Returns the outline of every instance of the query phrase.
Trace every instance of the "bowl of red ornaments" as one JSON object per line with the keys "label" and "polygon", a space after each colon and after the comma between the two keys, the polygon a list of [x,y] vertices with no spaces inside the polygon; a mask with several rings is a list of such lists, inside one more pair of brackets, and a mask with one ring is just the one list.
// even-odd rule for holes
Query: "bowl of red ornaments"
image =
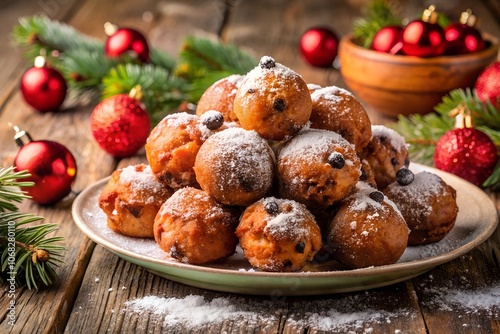
{"label": "bowl of red ornaments", "polygon": [[340,69],[343,80],[350,90],[372,110],[388,116],[392,116],[430,113],[443,97],[453,90],[459,88],[473,87],[479,75],[486,67],[497,59],[498,49],[498,41],[493,37],[480,32],[475,26],[476,18],[469,10],[464,12],[458,22],[450,24],[444,28],[436,22],[438,16],[433,6],[423,12],[421,18],[412,21],[405,26],[393,25],[383,27],[375,34],[369,48],[358,44],[352,34],[343,37],[339,46]]}

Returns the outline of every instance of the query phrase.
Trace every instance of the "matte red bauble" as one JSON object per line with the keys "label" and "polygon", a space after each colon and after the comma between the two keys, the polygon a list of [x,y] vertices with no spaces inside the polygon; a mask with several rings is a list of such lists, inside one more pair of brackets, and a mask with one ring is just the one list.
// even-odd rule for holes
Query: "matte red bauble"
{"label": "matte red bauble", "polygon": [[489,136],[481,131],[474,128],[458,128],[446,132],[437,142],[434,155],[434,163],[437,168],[451,173],[463,178],[476,185],[479,186],[490,176],[498,160],[497,148]]}
{"label": "matte red bauble", "polygon": [[36,110],[40,112],[57,111],[63,103],[65,99],[67,90],[67,85],[64,78],[56,69],[46,66],[44,58],[37,57],[35,60],[35,66],[27,70],[22,76],[20,86],[20,90],[25,101]]}
{"label": "matte red bauble", "polygon": [[499,107],[500,91],[500,61],[498,61],[493,63],[488,66],[481,72],[476,81],[474,87],[478,96],[482,101],[486,101],[490,100],[495,107]]}
{"label": "matte red bauble", "polygon": [[28,194],[34,202],[44,205],[50,205],[56,203],[68,195],[71,191],[71,187],[77,175],[77,167],[75,159],[71,152],[63,145],[53,141],[45,140],[32,140],[28,133],[15,128],[17,132],[15,138],[20,148],[14,160],[14,166],[17,171],[27,170],[32,176],[22,180],[34,182],[34,186],[22,187],[22,190]]}
{"label": "matte red bauble", "polygon": [[118,28],[108,23],[105,26],[106,31],[109,35],[105,43],[105,54],[110,57],[117,57],[128,53],[137,58],[143,62],[148,62],[150,58],[148,42],[142,34],[136,30],[129,28]]}
{"label": "matte red bauble", "polygon": [[432,6],[424,12],[421,20],[415,20],[409,23],[405,28],[402,35],[402,50],[405,55],[423,57],[429,57],[442,55],[446,44],[446,40],[444,30],[436,23],[437,19],[437,13],[433,10],[436,9]]}
{"label": "matte red bauble", "polygon": [[308,29],[301,37],[299,48],[304,59],[311,65],[317,67],[331,67],[338,53],[339,40],[336,34],[330,29],[322,27]]}
{"label": "matte red bauble", "polygon": [[90,121],[91,129],[93,136],[102,149],[114,156],[119,158],[131,156],[144,146],[151,129],[151,125],[149,116],[142,103],[138,100],[125,94],[120,94],[105,99],[96,106],[92,113]]}
{"label": "matte red bauble", "polygon": [[402,36],[403,28],[400,26],[386,26],[378,31],[374,37],[370,48],[373,50],[392,54],[396,54],[401,51],[402,45]]}

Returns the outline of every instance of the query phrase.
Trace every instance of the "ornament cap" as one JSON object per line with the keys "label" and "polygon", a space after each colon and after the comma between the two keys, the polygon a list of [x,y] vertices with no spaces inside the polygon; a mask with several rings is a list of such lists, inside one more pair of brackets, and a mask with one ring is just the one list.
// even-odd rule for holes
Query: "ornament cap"
{"label": "ornament cap", "polygon": [[438,18],[438,13],[434,10],[436,10],[436,6],[435,5],[431,5],[425,10],[424,11],[422,17],[422,21],[434,24],[437,22]]}
{"label": "ornament cap", "polygon": [[462,25],[463,24],[467,25],[471,27],[475,27],[477,25],[478,21],[478,20],[477,16],[473,14],[471,9],[467,9],[467,10],[461,13],[459,21]]}
{"label": "ornament cap", "polygon": [[131,89],[129,93],[129,97],[130,97],[136,100],[141,101],[143,97],[142,88],[140,85],[136,85]]}
{"label": "ornament cap", "polygon": [[36,57],[35,56],[34,63],[34,67],[38,68],[42,68],[44,67],[46,63],[46,59],[45,56],[41,55]]}
{"label": "ornament cap", "polygon": [[118,30],[118,26],[109,22],[106,22],[104,25],[104,31],[106,35],[111,36]]}
{"label": "ornament cap", "polygon": [[472,128],[473,126],[471,111],[467,105],[463,103],[460,103],[457,107],[450,111],[449,116],[451,117],[455,117],[455,121],[454,126],[455,129]]}
{"label": "ornament cap", "polygon": [[14,140],[19,147],[21,147],[28,143],[33,141],[33,140],[29,133],[23,130],[20,130],[19,127],[16,126],[9,122],[9,126],[11,126],[14,130],[16,133],[14,136]]}

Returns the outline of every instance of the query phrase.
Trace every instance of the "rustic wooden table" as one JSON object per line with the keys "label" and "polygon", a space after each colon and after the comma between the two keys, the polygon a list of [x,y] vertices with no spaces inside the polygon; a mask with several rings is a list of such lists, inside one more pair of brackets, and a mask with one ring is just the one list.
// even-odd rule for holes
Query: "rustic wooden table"
{"label": "rustic wooden table", "polygon": [[[26,200],[20,210],[43,215],[47,222],[60,224],[58,235],[64,236],[68,247],[64,265],[57,269],[59,277],[54,286],[36,291],[20,287],[16,291],[16,324],[9,326],[7,315],[9,300],[6,289],[0,292],[0,333],[99,333],[104,332],[137,333],[141,332],[282,333],[350,332],[358,333],[500,333],[500,234],[498,230],[483,244],[469,253],[413,279],[389,286],[360,292],[304,297],[275,298],[225,293],[192,287],[159,277],[138,266],[125,261],[88,239],[72,221],[71,202],[63,201],[54,206],[44,208]],[[76,157],[79,173],[73,188],[78,191],[109,175],[118,167],[145,161],[144,154],[121,160],[113,159],[95,144],[89,130],[89,117],[94,106],[89,105],[59,113],[37,113],[24,103],[18,89],[19,80],[27,65],[21,58],[21,52],[11,45],[9,38],[10,31],[19,17],[38,13],[66,22],[85,33],[100,38],[104,38],[102,26],[107,21],[138,28],[145,33],[153,46],[176,55],[183,39],[188,34],[217,37],[246,49],[256,57],[269,55],[301,74],[307,82],[328,85],[344,86],[338,71],[313,68],[305,64],[298,55],[297,43],[302,33],[309,27],[323,24],[331,27],[341,36],[350,32],[354,18],[361,16],[366,0],[254,1],[152,0],[39,0],[0,1],[0,45],[4,45],[0,58],[0,160],[3,167],[11,166],[18,149],[13,140],[13,132],[7,122],[15,123],[31,133],[34,138],[54,140],[67,146]],[[481,28],[500,38],[500,3],[496,0],[480,0],[473,3],[466,0],[434,0],[442,11],[455,15],[470,6],[481,19]],[[412,18],[429,2],[401,1],[403,12]],[[155,314],[148,306],[147,296],[156,296],[148,301],[159,308],[161,304],[170,305],[170,312]],[[135,299],[142,300],[146,309],[126,308]],[[388,121],[368,110],[374,125]],[[433,292],[446,291],[451,302],[437,298]],[[496,193],[489,193],[498,208],[500,203]]]}

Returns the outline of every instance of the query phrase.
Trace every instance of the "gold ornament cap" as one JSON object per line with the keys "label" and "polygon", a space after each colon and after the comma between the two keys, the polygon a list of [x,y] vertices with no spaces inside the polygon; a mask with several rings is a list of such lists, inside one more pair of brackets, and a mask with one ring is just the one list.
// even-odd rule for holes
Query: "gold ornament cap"
{"label": "gold ornament cap", "polygon": [[438,18],[438,13],[434,10],[436,10],[436,6],[435,5],[431,5],[425,10],[424,11],[422,17],[422,21],[434,24],[437,22]]}
{"label": "gold ornament cap", "polygon": [[478,20],[477,16],[473,14],[471,9],[467,9],[467,10],[461,13],[459,21],[462,25],[463,24],[467,25],[471,27],[475,27],[477,25],[478,21]]}

